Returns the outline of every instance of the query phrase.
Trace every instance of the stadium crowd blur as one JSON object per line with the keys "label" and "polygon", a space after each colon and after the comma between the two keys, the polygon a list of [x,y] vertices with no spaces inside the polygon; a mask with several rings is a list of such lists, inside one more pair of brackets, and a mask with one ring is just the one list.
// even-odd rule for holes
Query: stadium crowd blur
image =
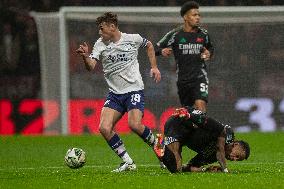
{"label": "stadium crowd blur", "polygon": [[[40,98],[40,68],[39,47],[38,43],[36,25],[32,17],[27,14],[31,11],[48,12],[58,11],[61,6],[180,6],[187,0],[111,0],[40,0],[36,1],[28,0],[1,0],[0,3],[0,86],[0,98],[18,99],[27,98]],[[199,0],[200,6],[247,6],[284,5],[283,0],[213,0],[209,1],[205,0]],[[247,54],[251,52],[244,52],[243,56],[239,57],[241,66],[240,72],[247,69],[250,56]],[[230,43],[230,40],[222,40],[218,43],[229,41],[228,43],[220,45],[226,53],[231,53],[229,45],[235,45]],[[283,60],[276,48],[274,52],[270,52],[272,57],[277,61]],[[274,44],[280,48],[281,39],[273,41]],[[211,82],[217,86],[222,86],[222,83],[218,83],[217,78]],[[223,35],[225,36],[214,36],[215,39],[221,37],[230,39],[231,36]],[[280,33],[275,32],[275,37],[283,37]],[[262,47],[252,42],[253,47],[261,48]],[[257,42],[257,36],[256,36],[250,40]],[[224,98],[228,98],[230,96],[224,94]],[[227,90],[225,86],[225,90],[231,91],[230,86]],[[221,61],[222,56],[216,61]],[[249,31],[246,35],[250,35]],[[214,89],[210,92],[214,93]],[[264,50],[262,49],[254,49],[257,50]],[[214,94],[216,95],[221,95],[223,94]]]}

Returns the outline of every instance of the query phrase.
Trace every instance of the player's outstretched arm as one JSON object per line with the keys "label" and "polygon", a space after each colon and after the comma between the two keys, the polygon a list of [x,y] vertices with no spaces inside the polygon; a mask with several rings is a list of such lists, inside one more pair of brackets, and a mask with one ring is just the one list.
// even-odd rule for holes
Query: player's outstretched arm
{"label": "player's outstretched arm", "polygon": [[154,47],[150,41],[148,41],[147,44],[147,54],[151,65],[150,76],[153,77],[154,75],[154,80],[157,84],[161,79],[161,74],[157,66],[157,62],[156,60]]}
{"label": "player's outstretched arm", "polygon": [[94,69],[97,63],[98,62],[94,59],[91,59],[89,56],[89,48],[86,42],[84,42],[84,43],[80,45],[78,49],[77,48],[76,53],[80,55],[83,59],[85,66],[88,71],[90,71]]}
{"label": "player's outstretched arm", "polygon": [[225,132],[224,130],[218,138],[217,141],[217,150],[216,157],[220,165],[222,170],[224,173],[228,173],[229,172],[227,168],[225,154]]}

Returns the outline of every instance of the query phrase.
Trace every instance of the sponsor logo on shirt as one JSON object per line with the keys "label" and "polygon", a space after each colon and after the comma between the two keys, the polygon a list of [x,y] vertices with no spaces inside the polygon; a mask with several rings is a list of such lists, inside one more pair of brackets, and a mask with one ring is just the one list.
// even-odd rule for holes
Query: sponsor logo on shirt
{"label": "sponsor logo on shirt", "polygon": [[107,59],[108,60],[112,61],[113,63],[116,62],[126,62],[133,59],[130,59],[132,58],[127,57],[125,53],[121,53],[123,54],[119,54],[109,55]]}
{"label": "sponsor logo on shirt", "polygon": [[200,51],[203,46],[202,44],[195,44],[189,43],[187,44],[179,44],[179,49],[182,50],[182,54],[198,54],[202,53]]}

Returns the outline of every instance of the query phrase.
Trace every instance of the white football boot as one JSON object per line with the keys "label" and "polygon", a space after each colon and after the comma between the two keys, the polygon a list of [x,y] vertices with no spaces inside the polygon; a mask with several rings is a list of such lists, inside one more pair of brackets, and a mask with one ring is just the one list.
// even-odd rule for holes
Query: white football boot
{"label": "white football boot", "polygon": [[126,163],[128,162],[123,162],[123,164],[122,162],[118,168],[111,171],[112,172],[119,173],[117,172],[131,171],[135,171],[136,169],[136,164],[134,162],[131,164]]}

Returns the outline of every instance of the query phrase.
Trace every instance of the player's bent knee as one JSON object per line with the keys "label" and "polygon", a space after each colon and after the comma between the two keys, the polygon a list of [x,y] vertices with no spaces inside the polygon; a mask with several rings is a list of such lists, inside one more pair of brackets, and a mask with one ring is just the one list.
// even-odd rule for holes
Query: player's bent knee
{"label": "player's bent knee", "polygon": [[102,135],[107,136],[111,134],[112,132],[112,126],[109,124],[100,124],[99,129],[99,131]]}
{"label": "player's bent knee", "polygon": [[178,167],[176,159],[174,153],[170,150],[169,149],[166,145],[165,148],[165,150],[164,155],[162,159],[162,161],[167,168],[171,173],[177,173],[181,171],[181,166],[179,169]]}
{"label": "player's bent knee", "polygon": [[142,125],[140,121],[130,121],[128,122],[130,129],[131,127],[131,130],[135,132],[141,130]]}

